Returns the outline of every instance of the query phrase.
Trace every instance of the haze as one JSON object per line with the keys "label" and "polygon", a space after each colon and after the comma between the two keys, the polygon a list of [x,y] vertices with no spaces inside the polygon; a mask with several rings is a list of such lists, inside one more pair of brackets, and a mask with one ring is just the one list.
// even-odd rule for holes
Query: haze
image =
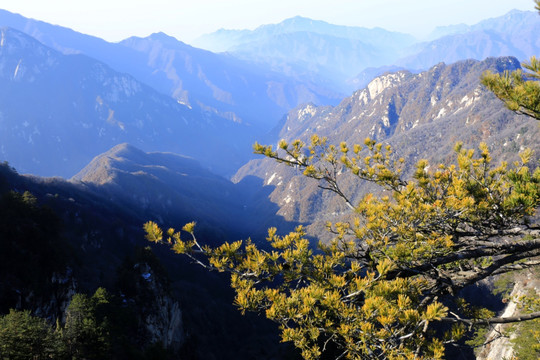
{"label": "haze", "polygon": [[262,24],[276,23],[288,18],[298,15],[341,25],[371,27],[381,27],[386,29],[408,33],[421,38],[426,35],[437,26],[465,23],[472,24],[487,18],[500,16],[513,9],[526,10],[533,10],[534,6],[532,0],[457,0],[453,1],[413,0],[408,1],[396,0],[291,0],[254,1],[250,0],[188,0],[155,0],[151,2],[143,0],[118,1],[104,0],[83,1],[63,0],[3,0],[1,7],[6,10],[36,19],[71,28],[80,32],[100,37],[110,41],[118,41],[134,35],[144,36],[161,31],[188,43],[199,36],[222,28],[233,29],[252,29]]}

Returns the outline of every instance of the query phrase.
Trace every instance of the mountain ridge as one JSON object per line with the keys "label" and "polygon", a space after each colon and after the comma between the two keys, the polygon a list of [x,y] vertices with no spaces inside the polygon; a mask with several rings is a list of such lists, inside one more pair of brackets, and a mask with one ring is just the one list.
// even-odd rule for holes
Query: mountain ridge
{"label": "mountain ridge", "polygon": [[469,58],[482,60],[488,57],[505,56],[513,56],[523,61],[540,52],[540,42],[536,35],[540,30],[540,20],[536,12],[513,10],[502,16],[484,20],[474,25],[462,27],[455,27],[441,37],[427,42],[416,44],[414,53],[395,62],[394,65],[415,69],[426,69],[439,62],[450,63]]}
{"label": "mountain ridge", "polygon": [[[300,17],[287,19],[277,24],[264,25],[252,31],[221,31],[202,36],[198,42],[193,42],[198,46],[212,48],[213,43],[222,47],[219,51],[225,51],[242,59],[257,61],[280,71],[285,71],[317,81],[334,81],[333,87],[347,93],[354,91],[366,84],[370,79],[359,81],[358,78],[368,74],[364,71],[371,67],[381,69],[370,73],[377,75],[392,67],[401,67],[413,71],[425,70],[440,62],[450,63],[471,58],[479,60],[494,56],[514,56],[524,60],[540,51],[540,43],[535,35],[540,31],[540,20],[535,12],[514,10],[502,16],[484,20],[474,25],[450,26],[445,29],[439,29],[439,36],[433,36],[425,42],[416,42],[408,38],[402,38],[399,34],[379,29],[368,29],[357,27],[346,27]],[[334,45],[331,51],[319,46],[326,41]],[[317,24],[331,30],[316,30]],[[311,39],[299,34],[309,32]],[[324,56],[327,52],[333,54],[334,58]],[[308,74],[297,69],[310,69]],[[336,39],[347,40],[340,44]],[[347,52],[352,46],[356,51]],[[307,51],[311,56],[303,56]],[[298,34],[297,40],[292,34]],[[355,36],[355,28],[359,32]]]}
{"label": "mountain ridge", "polygon": [[[146,150],[163,151],[172,151],[194,156],[219,172],[225,173],[233,171],[249,154],[251,129],[244,125],[232,122],[212,114],[188,107],[138,81],[129,75],[116,72],[106,65],[82,54],[63,55],[45,46],[27,34],[5,27],[1,32],[2,39],[0,49],[0,78],[2,82],[0,104],[1,119],[3,130],[0,134],[2,146],[0,150],[1,157],[9,161],[21,171],[44,175],[60,175],[69,178],[96,155],[121,142],[130,142]],[[227,136],[239,137],[234,145],[229,142]]]}
{"label": "mountain ridge", "polygon": [[[371,28],[367,28],[359,26],[349,26],[332,24],[322,20],[316,20],[298,15],[284,20],[278,23],[261,25],[253,30],[237,30],[221,29],[215,32],[221,34],[225,34],[234,38],[245,36],[248,39],[238,39],[237,41],[245,42],[256,37],[261,35],[265,36],[298,32],[312,32],[325,35],[332,35],[336,37],[345,37],[357,39],[363,39],[369,43],[375,44],[384,36],[388,37],[394,33],[402,42],[411,42],[413,38],[411,35],[386,30],[379,27]],[[214,33],[208,33],[203,35],[192,42],[196,46],[200,46],[206,42],[210,42]],[[225,51],[232,47],[230,44],[224,45],[220,46],[226,46]],[[213,48],[207,45],[201,48]],[[213,49],[221,53],[221,50]],[[346,34],[350,36],[343,36]]]}
{"label": "mountain ridge", "polygon": [[[404,167],[412,171],[416,162],[422,158],[428,159],[430,163],[449,162],[452,158],[453,147],[457,141],[463,141],[465,147],[476,147],[482,140],[490,145],[494,159],[510,161],[515,160],[519,150],[529,146],[538,153],[540,149],[534,140],[540,132],[535,121],[515,114],[506,109],[498,99],[479,84],[479,77],[487,69],[497,72],[519,68],[519,61],[514,58],[498,58],[489,58],[483,61],[468,60],[448,65],[441,63],[424,72],[417,74],[404,71],[382,75],[372,81],[363,89],[357,91],[334,107],[301,106],[289,112],[278,136],[291,143],[295,138],[309,144],[312,133],[328,137],[330,142],[337,144],[342,141],[361,144],[368,137],[392,146],[397,156],[404,158]],[[256,176],[266,185],[274,186],[269,197],[271,201],[279,206],[278,214],[290,221],[309,222],[308,233],[313,236],[325,236],[324,225],[325,220],[335,220],[349,212],[348,208],[335,196],[318,188],[316,181],[303,177],[298,171],[276,163],[270,159],[252,160],[240,169],[232,180],[239,181],[245,176]],[[378,190],[374,186],[343,176],[340,181],[354,203],[360,199],[364,193]],[[404,176],[411,175],[405,171]]]}
{"label": "mountain ridge", "polygon": [[[99,38],[79,33],[73,30],[31,19],[4,10],[0,12],[0,25],[10,26],[35,38],[45,45],[65,54],[81,53],[105,63],[117,71],[127,73],[158,91],[172,97],[177,101],[228,120],[241,121],[260,127],[258,134],[262,134],[273,126],[273,121],[291,108],[305,101],[314,101],[322,104],[337,103],[340,94],[323,86],[296,79],[264,69],[257,65],[228,56],[215,54],[204,50],[195,48],[163,33],[157,33],[144,38],[132,37],[116,43],[110,43]],[[133,48],[142,42],[151,43],[153,53],[147,53],[140,48]],[[253,106],[254,102],[258,105],[258,110]]]}
{"label": "mountain ridge", "polygon": [[407,46],[412,45],[414,38],[409,35],[377,28],[369,28],[329,24],[323,21],[297,16],[275,24],[262,25],[252,31],[238,30],[224,30],[204,35],[192,42],[196,46],[219,52],[225,52],[243,60],[252,61],[270,67],[276,71],[318,83],[327,84],[332,88],[342,92],[347,92],[351,89],[343,84],[346,80],[366,67],[393,62],[401,57]]}

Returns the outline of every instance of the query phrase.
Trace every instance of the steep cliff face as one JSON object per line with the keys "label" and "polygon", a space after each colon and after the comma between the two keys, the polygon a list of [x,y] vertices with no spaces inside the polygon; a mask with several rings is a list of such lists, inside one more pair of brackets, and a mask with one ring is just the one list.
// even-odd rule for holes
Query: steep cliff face
{"label": "steep cliff face", "polygon": [[[141,320],[148,334],[148,339],[150,343],[158,343],[162,344],[164,348],[178,351],[184,342],[185,336],[183,328],[182,313],[179,303],[171,295],[166,288],[159,276],[148,263],[137,263],[134,267],[134,272],[139,275],[138,280],[135,285],[137,289],[137,294],[132,300],[137,304],[141,303],[142,312],[140,313]],[[149,303],[144,300],[153,299]]]}
{"label": "steep cliff face", "polygon": [[144,351],[151,343],[175,353],[180,349],[184,340],[182,316],[179,303],[169,291],[167,273],[150,250],[139,251],[129,266],[121,266],[131,258],[124,259],[127,253],[133,252],[134,245],[144,241],[140,230],[136,231],[129,225],[133,222],[140,224],[140,220],[122,221],[121,209],[101,203],[103,199],[85,192],[63,180],[29,178],[17,174],[4,163],[0,167],[0,315],[7,313],[9,309],[30,310],[33,315],[45,319],[52,325],[58,320],[61,326],[65,325],[69,307],[76,295],[90,294],[100,287],[105,288],[110,297],[107,301],[111,337],[118,349]]}
{"label": "steep cliff face", "polygon": [[444,125],[455,135],[459,133],[458,129],[467,126],[468,132],[472,132],[471,125],[478,122],[487,123],[500,107],[494,99],[479,83],[480,75],[488,69],[497,72],[519,68],[519,62],[514,58],[491,58],[481,62],[472,60],[464,61],[449,65],[441,63],[427,71],[416,75],[406,71],[385,74],[372,80],[364,89],[356,91],[353,95],[345,99],[336,107],[316,107],[310,105],[290,111],[286,123],[279,135],[286,140],[308,137],[314,133],[342,140],[362,140],[367,136],[380,141],[405,133],[418,132],[423,125],[438,128]]}
{"label": "steep cliff face", "polygon": [[22,301],[17,304],[17,308],[22,309],[33,304],[33,313],[37,316],[51,320],[53,323],[57,319],[64,323],[65,319],[65,314],[72,297],[77,291],[77,284],[72,275],[72,271],[69,267],[64,274],[54,273],[50,281],[50,292],[44,296],[37,298],[33,292],[24,298],[24,305]]}
{"label": "steep cliff face", "polygon": [[[516,355],[515,344],[514,345],[518,332],[510,330],[512,325],[497,324],[488,335],[485,342],[486,344],[477,355],[476,360],[514,359]],[[508,298],[511,298],[500,317],[513,317],[523,313],[523,309],[519,309],[515,300],[523,296],[534,294],[540,297],[540,279],[531,273],[519,275]]]}

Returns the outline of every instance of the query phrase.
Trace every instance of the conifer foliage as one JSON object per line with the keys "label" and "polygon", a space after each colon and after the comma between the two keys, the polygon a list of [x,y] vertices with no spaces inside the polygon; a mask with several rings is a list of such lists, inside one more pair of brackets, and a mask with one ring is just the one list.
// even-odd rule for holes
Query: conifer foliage
{"label": "conifer foliage", "polygon": [[[206,268],[230,272],[232,286],[236,292],[235,302],[241,311],[257,311],[280,323],[283,341],[291,341],[300,349],[305,359],[315,359],[330,351],[338,357],[362,359],[393,358],[442,358],[446,346],[459,340],[471,326],[517,321],[513,318],[495,318],[488,310],[472,309],[458,295],[461,289],[494,275],[537,266],[540,262],[540,228],[527,223],[527,216],[533,214],[540,201],[540,169],[531,169],[531,151],[522,152],[519,163],[493,166],[486,144],[480,144],[479,153],[456,144],[456,164],[432,166],[425,160],[419,161],[412,179],[404,180],[401,176],[402,159],[396,159],[391,148],[366,138],[365,145],[328,145],[327,139],[313,136],[309,145],[296,141],[291,144],[282,141],[277,152],[271,146],[255,145],[256,152],[303,170],[304,175],[319,181],[322,187],[336,193],[355,209],[357,216],[351,223],[328,223],[327,228],[336,236],[330,244],[319,244],[318,252],[311,247],[302,227],[285,236],[277,235],[276,229],[269,229],[268,238],[272,250],[265,250],[250,241],[238,241],[213,248],[199,244],[194,234],[194,223],[182,228],[191,238],[182,241],[181,232],[170,229],[164,233],[154,222],[145,225],[149,240],[169,243],[175,252],[185,254]],[[353,205],[340,186],[340,176],[346,170],[360,180],[378,183],[390,195],[379,197],[369,194],[358,205]],[[540,313],[533,313],[519,319],[540,317]]]}
{"label": "conifer foliage", "polygon": [[[524,114],[534,118],[540,121],[540,59],[533,56],[530,61],[522,64],[525,71],[520,69],[512,72],[506,71],[502,74],[495,74],[489,71],[484,74],[482,78],[482,84],[492,91],[498,98],[502,100],[509,109],[518,113]],[[535,0],[536,8],[540,13],[540,0]]]}
{"label": "conifer foliage", "polygon": [[[540,318],[540,311],[513,317],[499,318],[486,309],[471,307],[461,295],[461,290],[492,276],[540,267],[540,226],[529,221],[540,204],[540,169],[530,150],[520,153],[520,160],[512,164],[493,164],[487,145],[482,143],[477,150],[465,149],[459,142],[455,148],[455,164],[431,165],[425,159],[418,162],[412,178],[406,180],[402,175],[403,160],[396,157],[391,148],[367,138],[363,144],[329,144],[328,140],[314,135],[308,145],[297,139],[290,144],[282,140],[276,150],[269,146],[254,144],[255,152],[302,171],[303,175],[319,182],[319,186],[340,196],[357,215],[349,222],[328,223],[327,228],[334,236],[333,241],[312,248],[302,226],[282,237],[274,227],[268,231],[268,247],[257,245],[250,240],[226,243],[218,247],[210,247],[199,243],[194,232],[194,223],[187,224],[180,232],[171,228],[164,232],[153,221],[145,224],[148,241],[170,244],[173,251],[186,255],[206,269],[230,272],[232,286],[236,293],[235,303],[241,311],[257,311],[280,325],[283,341],[292,341],[306,359],[330,358],[365,359],[442,359],[448,347],[456,344],[478,327]],[[525,67],[529,72],[518,71],[501,75],[485,74],[482,81],[512,110],[540,120],[540,62],[533,57]],[[368,194],[356,205],[341,185],[344,174],[378,184],[382,189],[380,196]],[[522,297],[522,304],[531,300]]]}
{"label": "conifer foliage", "polygon": [[62,346],[59,334],[53,330],[51,326],[43,319],[31,316],[30,311],[18,311],[11,309],[9,313],[0,317],[0,359],[20,360],[33,359],[39,360],[43,359],[58,358],[62,351]]}

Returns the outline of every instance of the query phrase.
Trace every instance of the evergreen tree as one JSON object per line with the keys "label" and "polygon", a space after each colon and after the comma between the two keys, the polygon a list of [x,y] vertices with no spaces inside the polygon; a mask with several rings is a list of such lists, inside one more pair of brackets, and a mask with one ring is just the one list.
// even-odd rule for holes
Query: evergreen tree
{"label": "evergreen tree", "polygon": [[[498,98],[502,100],[509,109],[518,113],[527,115],[540,121],[540,81],[540,60],[533,56],[528,63],[521,64],[526,71],[520,69],[512,72],[506,71],[501,74],[495,74],[488,71],[482,77],[482,84],[492,91]],[[535,0],[536,8],[540,13],[540,0]]]}
{"label": "evergreen tree", "polygon": [[17,311],[12,308],[8,314],[0,317],[0,359],[13,360],[22,360],[31,359],[36,360],[53,358],[58,359],[62,358],[63,353],[63,349],[60,337],[45,320],[40,318],[31,316],[30,311]]}
{"label": "evergreen tree", "polygon": [[[391,149],[368,139],[365,144],[367,155],[362,155],[362,146],[342,144],[338,147],[328,145],[326,140],[314,136],[306,152],[305,145],[297,140],[291,145],[281,141],[279,153],[268,146],[255,145],[256,152],[304,170],[304,175],[322,182],[321,186],[337,193],[353,207],[358,216],[350,223],[328,223],[327,227],[336,237],[330,244],[319,244],[319,253],[311,248],[302,227],[285,236],[276,236],[276,229],[270,229],[268,237],[272,251],[263,250],[250,241],[226,243],[216,249],[200,245],[194,235],[194,223],[187,224],[182,230],[192,235],[190,240],[181,240],[181,232],[170,229],[165,233],[153,222],[145,224],[148,240],[171,243],[173,251],[187,255],[205,268],[231,272],[231,285],[236,291],[235,303],[243,311],[258,311],[280,324],[283,341],[293,341],[306,359],[318,358],[329,351],[340,351],[335,356],[359,359],[443,358],[445,347],[459,341],[469,329],[480,326],[539,318],[540,312],[512,318],[495,318],[489,310],[472,308],[459,295],[461,290],[491,276],[538,266],[540,262],[539,227],[527,223],[526,216],[532,214],[540,203],[540,169],[530,170],[531,151],[521,153],[521,162],[509,167],[505,164],[493,167],[487,147],[482,143],[478,157],[471,151],[456,145],[457,165],[438,165],[433,172],[425,159],[419,162],[412,180],[403,180],[400,175],[400,159],[394,160]],[[339,185],[339,172],[345,168],[361,180],[378,183],[391,195],[378,198],[369,194],[357,205],[352,205]]]}
{"label": "evergreen tree", "polygon": [[54,273],[64,273],[68,262],[70,251],[61,234],[61,223],[57,215],[50,209],[39,204],[34,196],[29,192],[19,193],[12,190],[0,195],[0,312],[6,312],[30,293],[39,296],[47,292],[50,288],[50,279]]}
{"label": "evergreen tree", "polygon": [[[318,181],[321,188],[334,192],[346,202],[356,215],[351,222],[328,223],[327,228],[335,237],[329,244],[320,243],[318,251],[312,248],[302,227],[284,236],[277,235],[276,229],[270,229],[267,237],[271,250],[258,246],[249,240],[227,243],[215,248],[200,244],[194,233],[195,223],[188,223],[179,232],[171,228],[164,232],[154,221],[144,225],[149,241],[169,244],[175,252],[186,255],[206,269],[230,272],[232,288],[236,291],[235,303],[241,311],[257,311],[280,325],[283,341],[292,341],[306,359],[330,358],[365,359],[442,359],[448,347],[457,344],[478,327],[540,319],[540,310],[513,317],[497,317],[487,309],[472,307],[461,295],[461,290],[491,277],[524,269],[534,269],[540,267],[540,226],[528,221],[540,204],[540,171],[529,150],[523,150],[517,163],[494,165],[486,144],[479,144],[479,152],[456,145],[455,164],[431,166],[426,160],[420,160],[411,179],[402,178],[402,159],[397,159],[391,148],[367,138],[363,145],[341,143],[338,147],[315,135],[308,145],[299,140],[290,143],[281,140],[276,151],[270,146],[255,144],[255,152],[301,170],[305,176]],[[521,71],[500,75],[484,74],[483,82],[513,110],[540,120],[540,62],[532,58],[526,74]],[[383,196],[367,195],[357,204],[353,204],[340,183],[345,172],[361,181],[375,182],[384,189]],[[537,300],[534,295],[519,299],[522,305]]]}
{"label": "evergreen tree", "polygon": [[109,353],[111,345],[109,341],[109,323],[107,317],[107,312],[105,308],[109,302],[109,295],[106,290],[102,288],[98,288],[93,296],[89,297],[84,294],[74,294],[68,307],[66,313],[66,322],[63,331],[63,338],[67,346],[70,356],[74,359],[101,359],[106,358]]}

